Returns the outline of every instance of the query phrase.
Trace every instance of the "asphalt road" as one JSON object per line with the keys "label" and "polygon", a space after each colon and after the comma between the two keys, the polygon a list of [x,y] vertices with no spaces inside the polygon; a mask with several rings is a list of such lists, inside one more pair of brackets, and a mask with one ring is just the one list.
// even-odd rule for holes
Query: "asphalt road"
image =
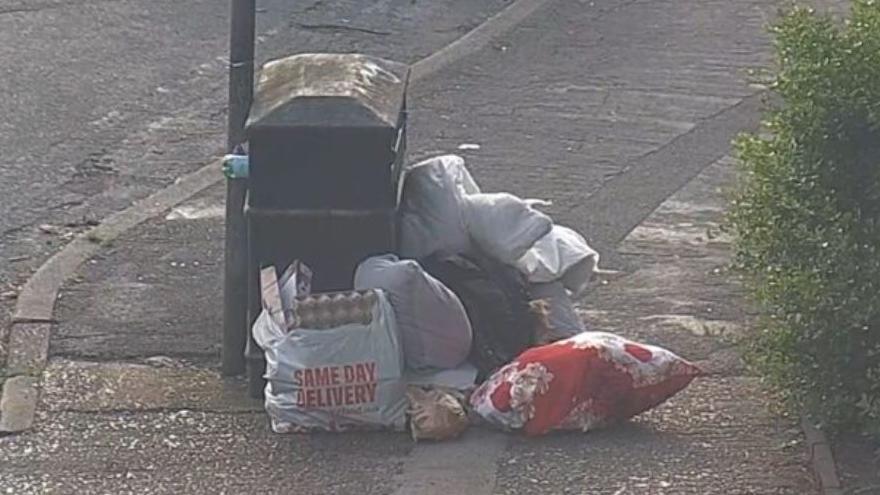
{"label": "asphalt road", "polygon": [[[0,144],[5,152],[5,165],[0,171],[0,228],[5,234],[24,227],[46,216],[46,210],[83,200],[86,191],[70,187],[81,176],[100,171],[111,172],[112,164],[96,168],[102,157],[134,131],[155,122],[197,98],[205,98],[198,87],[185,87],[186,82],[202,72],[220,73],[226,40],[227,12],[223,3],[209,0],[136,2],[132,1],[31,1],[0,2],[0,40],[4,62],[0,73],[6,97],[0,100],[0,112],[4,114]],[[271,19],[275,23],[284,21],[281,16]]]}
{"label": "asphalt road", "polygon": [[[225,126],[228,2],[216,0],[0,0],[0,79],[5,97],[0,100],[0,147],[5,159],[0,171],[0,295],[0,327],[4,326],[13,292],[43,260],[81,230],[197,168],[222,150]],[[460,36],[509,3],[505,0],[473,2],[467,0],[419,1],[415,0],[333,1],[258,0],[258,61],[302,51],[360,51],[409,62],[429,54]]]}

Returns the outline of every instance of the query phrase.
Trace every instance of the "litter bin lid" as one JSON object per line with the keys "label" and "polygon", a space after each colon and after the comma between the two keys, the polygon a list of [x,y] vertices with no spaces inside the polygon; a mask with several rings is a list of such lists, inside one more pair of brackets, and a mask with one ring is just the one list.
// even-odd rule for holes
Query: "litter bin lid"
{"label": "litter bin lid", "polygon": [[267,62],[260,72],[247,124],[248,129],[259,127],[377,127],[394,128],[398,126],[404,104],[409,72],[408,65],[362,54],[321,54],[299,54]]}

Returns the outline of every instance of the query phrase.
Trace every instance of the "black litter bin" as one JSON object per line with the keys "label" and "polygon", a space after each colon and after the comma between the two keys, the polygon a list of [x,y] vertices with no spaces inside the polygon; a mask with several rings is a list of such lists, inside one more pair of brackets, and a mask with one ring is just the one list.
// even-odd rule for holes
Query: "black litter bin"
{"label": "black litter bin", "polygon": [[[249,263],[249,328],[261,310],[258,279],[260,268],[271,264],[281,269],[295,259],[303,260],[314,272],[312,291],[320,292],[350,289],[357,264],[370,255],[392,252],[396,249],[395,229],[406,140],[406,95],[409,73],[407,65],[357,54],[301,54],[267,63],[260,74],[247,126],[250,162],[248,193],[245,210],[248,225]],[[251,394],[257,398],[263,392],[264,355],[249,336],[245,353]]]}

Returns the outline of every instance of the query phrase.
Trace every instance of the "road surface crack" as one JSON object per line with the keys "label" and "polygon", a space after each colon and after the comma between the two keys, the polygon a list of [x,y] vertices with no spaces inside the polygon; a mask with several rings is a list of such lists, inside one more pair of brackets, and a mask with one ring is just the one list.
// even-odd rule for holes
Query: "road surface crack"
{"label": "road surface crack", "polygon": [[325,23],[295,23],[295,25],[302,29],[311,30],[349,31],[359,32],[368,34],[385,36],[393,34],[389,31],[383,31],[360,27],[341,24]]}

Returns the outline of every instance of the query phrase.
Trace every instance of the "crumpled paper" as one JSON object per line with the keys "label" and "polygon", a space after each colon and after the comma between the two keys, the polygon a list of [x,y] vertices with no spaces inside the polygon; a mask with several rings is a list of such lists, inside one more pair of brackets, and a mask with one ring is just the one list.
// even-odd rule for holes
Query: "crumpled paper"
{"label": "crumpled paper", "polygon": [[436,441],[454,439],[467,429],[469,422],[467,414],[460,400],[454,396],[452,392],[436,388],[427,389],[416,386],[410,386],[407,390],[407,397],[409,401],[408,413],[410,417],[410,429],[413,440],[417,442],[423,440],[432,440]]}

